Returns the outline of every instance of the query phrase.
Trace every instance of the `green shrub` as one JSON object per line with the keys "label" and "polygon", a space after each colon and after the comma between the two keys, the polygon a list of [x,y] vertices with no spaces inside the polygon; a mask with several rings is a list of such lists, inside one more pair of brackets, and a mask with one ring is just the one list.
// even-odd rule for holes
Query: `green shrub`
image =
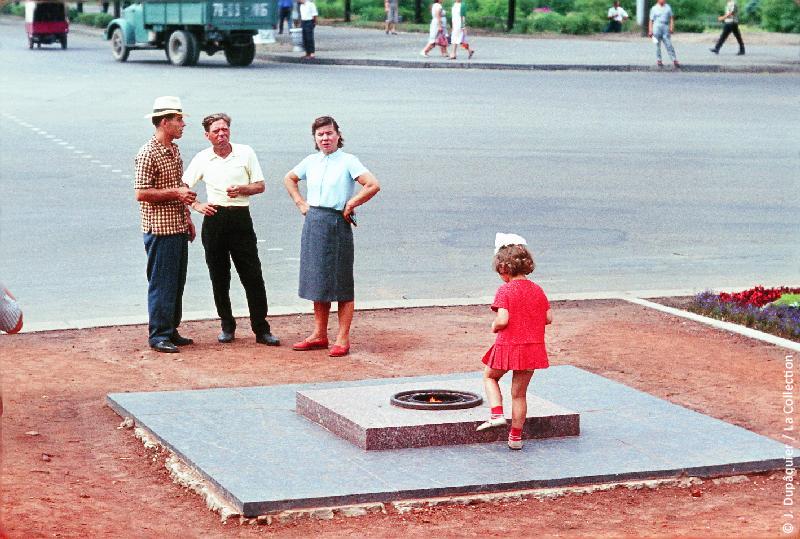
{"label": "green shrub", "polygon": [[719,6],[717,0],[667,0],[672,8],[676,22],[681,19],[686,20],[698,19],[705,15],[712,15],[717,16],[722,14],[721,10],[725,8]]}
{"label": "green shrub", "polygon": [[563,24],[564,16],[556,12],[550,12],[548,13],[535,13],[529,17],[529,31],[534,32],[561,32]]}
{"label": "green shrub", "polygon": [[761,7],[762,26],[770,31],[793,33],[800,33],[800,8],[795,4],[793,0],[762,0]]}
{"label": "green shrub", "polygon": [[385,21],[386,15],[384,8],[381,6],[370,6],[361,8],[358,13],[359,20],[376,22],[379,21]]}
{"label": "green shrub", "polygon": [[5,14],[9,14],[15,16],[24,16],[25,12],[24,4],[21,3],[17,5],[12,3],[8,3],[0,6],[0,13]]}
{"label": "green shrub", "polygon": [[675,23],[675,32],[697,33],[701,33],[705,31],[706,24],[704,20],[694,20],[676,19],[674,25]]}
{"label": "green shrub", "polygon": [[328,19],[341,19],[344,15],[344,11],[343,2],[340,0],[321,0],[316,2],[319,14],[320,17]]}
{"label": "green shrub", "polygon": [[515,24],[511,31],[512,33],[519,34],[524,34],[529,32],[530,21],[527,17],[523,17],[515,20]]}
{"label": "green shrub", "polygon": [[538,7],[541,8],[546,7],[550,9],[563,15],[571,11],[573,11],[575,0],[536,0],[534,8]]}
{"label": "green shrub", "polygon": [[742,22],[754,24],[761,24],[761,0],[748,0],[741,12],[740,19]]}
{"label": "green shrub", "polygon": [[602,20],[593,17],[585,13],[574,13],[569,13],[564,17],[561,32],[565,34],[584,35],[590,34],[599,31],[602,27]]}

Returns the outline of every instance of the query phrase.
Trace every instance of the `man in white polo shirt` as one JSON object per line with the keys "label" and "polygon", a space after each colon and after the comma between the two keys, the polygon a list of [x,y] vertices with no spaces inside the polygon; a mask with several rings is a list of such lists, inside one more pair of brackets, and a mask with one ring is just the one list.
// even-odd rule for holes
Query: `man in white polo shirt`
{"label": "man in white polo shirt", "polygon": [[265,191],[264,176],[254,151],[250,146],[230,143],[230,117],[222,112],[204,117],[202,124],[211,147],[198,153],[184,173],[183,182],[192,187],[202,180],[206,185],[208,202],[194,202],[191,207],[204,215],[201,236],[209,271],[216,308],[221,321],[222,330],[218,337],[219,343],[233,342],[236,326],[230,300],[231,259],[235,266],[246,293],[252,329],[258,343],[275,346],[281,342],[272,335],[267,320],[267,297],[257,247],[257,241],[249,210],[249,197]]}
{"label": "man in white polo shirt", "polygon": [[628,13],[620,5],[620,1],[615,0],[612,7],[608,11],[607,15],[608,23],[603,32],[607,33],[611,32],[618,33],[622,31],[622,26],[625,20],[629,19]]}

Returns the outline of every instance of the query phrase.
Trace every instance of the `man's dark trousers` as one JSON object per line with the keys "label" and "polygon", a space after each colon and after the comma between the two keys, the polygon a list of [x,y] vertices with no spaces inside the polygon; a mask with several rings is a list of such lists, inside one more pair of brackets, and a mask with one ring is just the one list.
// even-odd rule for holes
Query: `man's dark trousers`
{"label": "man's dark trousers", "polygon": [[188,235],[184,233],[171,235],[159,235],[144,233],[144,244],[147,255],[149,332],[149,344],[152,346],[159,342],[168,341],[176,332],[181,320],[182,312],[182,296],[186,280],[188,257]]}
{"label": "man's dark trousers", "polygon": [[215,206],[217,213],[212,216],[204,216],[201,235],[210,276],[215,304],[223,331],[233,333],[236,328],[236,322],[232,312],[230,297],[231,265],[232,260],[245,291],[249,310],[252,330],[257,336],[271,331],[267,319],[267,299],[260,261],[258,255],[256,237],[248,207],[231,207]]}
{"label": "man's dark trousers", "polygon": [[279,13],[279,34],[283,34],[284,22],[285,20],[287,24],[287,29],[291,29],[291,19],[292,7],[281,7]]}
{"label": "man's dark trousers", "polygon": [[715,48],[716,51],[719,51],[726,40],[731,33],[733,33],[739,45],[739,52],[744,54],[745,50],[744,43],[737,23],[725,23],[721,34]]}
{"label": "man's dark trousers", "polygon": [[314,20],[305,20],[301,22],[303,45],[306,54],[315,54],[314,31]]}

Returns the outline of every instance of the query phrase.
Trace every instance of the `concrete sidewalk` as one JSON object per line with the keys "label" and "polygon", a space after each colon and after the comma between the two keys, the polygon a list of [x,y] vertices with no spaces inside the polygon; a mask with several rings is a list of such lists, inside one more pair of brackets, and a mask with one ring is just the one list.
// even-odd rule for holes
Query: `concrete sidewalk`
{"label": "concrete sidewalk", "polygon": [[[463,50],[459,50],[459,59],[454,61],[440,56],[438,47],[426,58],[419,54],[427,39],[427,33],[403,33],[387,36],[382,30],[332,26],[317,26],[316,33],[317,58],[311,62],[326,65],[350,65],[410,68],[457,68],[526,70],[654,71],[659,69],[655,64],[655,46],[650,39],[631,34],[551,37],[545,38],[528,36],[472,35],[470,41],[477,52],[469,62]],[[744,36],[747,52],[746,56],[737,56],[737,44],[731,37],[718,56],[709,51],[719,36],[715,33],[677,34],[672,39],[683,71],[709,72],[800,73],[800,35],[757,33]],[[276,35],[277,44],[258,46],[258,59],[292,63],[303,61],[301,52],[293,52],[288,34]],[[664,50],[665,70],[673,70],[668,56]]]}

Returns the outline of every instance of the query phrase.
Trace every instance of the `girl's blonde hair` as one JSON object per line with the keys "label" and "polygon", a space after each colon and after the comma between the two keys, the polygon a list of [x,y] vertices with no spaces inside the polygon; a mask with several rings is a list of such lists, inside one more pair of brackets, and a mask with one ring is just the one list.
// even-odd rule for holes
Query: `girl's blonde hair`
{"label": "girl's blonde hair", "polygon": [[500,248],[493,259],[493,269],[498,273],[513,276],[531,274],[535,268],[535,263],[532,255],[528,249],[523,245],[518,245],[507,245]]}

